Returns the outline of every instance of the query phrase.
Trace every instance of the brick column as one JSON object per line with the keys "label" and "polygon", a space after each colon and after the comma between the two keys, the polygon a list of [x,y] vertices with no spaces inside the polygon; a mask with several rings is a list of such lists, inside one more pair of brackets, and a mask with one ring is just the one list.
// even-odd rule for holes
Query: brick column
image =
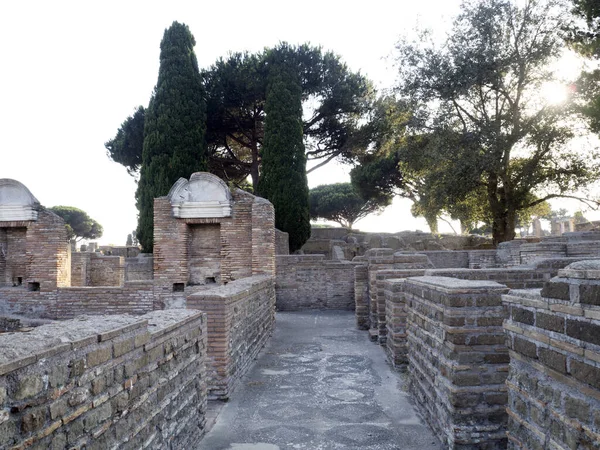
{"label": "brick column", "polygon": [[600,441],[600,261],[581,261],[570,265],[559,271],[559,276],[547,282],[542,291],[520,290],[513,291],[502,297],[510,315],[504,325],[510,350],[510,370],[507,382],[509,399],[507,411],[509,415],[508,434],[510,449],[533,448],[555,449],[572,448],[597,448]]}
{"label": "brick column", "polygon": [[426,419],[448,449],[501,448],[506,445],[506,388],[505,381],[508,369],[508,355],[502,325],[504,317],[501,294],[508,292],[508,288],[495,282],[462,280],[442,277],[418,277],[407,279],[404,286],[408,311],[408,352],[410,389]]}

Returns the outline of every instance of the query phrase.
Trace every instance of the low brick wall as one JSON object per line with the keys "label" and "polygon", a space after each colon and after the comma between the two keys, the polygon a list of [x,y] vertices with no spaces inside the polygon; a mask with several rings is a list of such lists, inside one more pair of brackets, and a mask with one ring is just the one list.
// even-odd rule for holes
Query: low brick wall
{"label": "low brick wall", "polygon": [[502,324],[504,317],[501,295],[509,289],[495,282],[463,280],[441,277],[417,277],[406,280],[403,287],[408,307],[408,350],[410,390],[424,416],[448,449],[498,449],[506,447],[506,379],[508,368],[508,356]]}
{"label": "low brick wall", "polygon": [[40,448],[136,449],[140,448],[161,449],[193,448],[204,433],[206,398],[205,356],[206,352],[206,317],[198,312],[181,310],[154,312],[141,317],[114,316],[64,322],[41,326],[28,333],[5,334],[0,336],[0,448]]}
{"label": "low brick wall", "polygon": [[531,264],[542,259],[566,257],[567,255],[567,246],[565,242],[558,241],[556,242],[549,241],[551,242],[543,242],[528,244],[524,244],[520,246],[520,254],[521,264]]}
{"label": "low brick wall", "polygon": [[78,287],[60,288],[55,291],[47,292],[33,292],[23,288],[0,288],[0,313],[11,315],[21,315],[31,318],[56,319],[61,320],[73,318],[80,315],[131,314],[137,315],[144,314],[153,310],[154,287],[151,281],[127,282],[121,287]]}
{"label": "low brick wall", "polygon": [[91,286],[122,286],[125,279],[125,269],[124,258],[120,256],[104,256],[96,253],[91,256],[90,279]]}
{"label": "low brick wall", "polygon": [[327,309],[354,310],[355,306],[354,283],[354,264],[347,261],[329,261],[322,255],[276,255],[276,284],[277,306],[278,310],[290,311],[312,309]]}
{"label": "low brick wall", "polygon": [[442,251],[421,251],[418,253],[427,255],[431,262],[435,268],[469,268],[469,251],[452,251],[444,250]]}
{"label": "low brick wall", "polygon": [[275,308],[275,279],[269,276],[256,276],[231,282],[226,285],[204,290],[187,297],[187,308],[200,310],[206,312],[208,324],[209,398],[228,399],[240,378],[246,373],[260,350],[265,344],[273,329]]}
{"label": "low brick wall", "polygon": [[153,259],[152,255],[145,254],[141,254],[136,257],[126,258],[125,261],[125,281],[147,281],[153,279]]}
{"label": "low brick wall", "polygon": [[508,409],[509,418],[508,435],[510,449],[533,449],[598,448],[600,441],[600,262],[580,262],[571,265],[559,272],[559,276],[546,284],[540,295],[539,290],[529,291],[513,291],[502,297],[510,315],[504,325],[510,350],[510,369],[507,383],[509,396]]}
{"label": "low brick wall", "polygon": [[532,267],[514,267],[512,268],[497,268],[475,269],[439,269],[427,270],[425,275],[430,276],[438,276],[449,277],[468,280],[481,280],[494,281],[503,284],[512,289],[522,289],[541,288],[545,282],[551,278],[552,268],[536,270]]}
{"label": "low brick wall", "polygon": [[92,286],[122,286],[125,280],[125,261],[123,257],[117,256],[107,256],[97,253],[75,252],[71,254],[71,286],[75,287]]}
{"label": "low brick wall", "polygon": [[[393,317],[393,311],[388,312],[387,309],[389,294],[387,291],[386,279],[403,278],[421,276],[425,275],[426,268],[415,268],[413,269],[388,269],[371,272],[372,282],[370,286],[371,304],[375,304],[373,309],[376,311],[376,323],[372,324],[371,329],[375,331],[370,334],[370,338],[382,345],[386,345],[387,336],[389,329],[387,325],[387,319]],[[413,266],[418,267],[420,263]],[[418,257],[423,255],[414,255]]]}

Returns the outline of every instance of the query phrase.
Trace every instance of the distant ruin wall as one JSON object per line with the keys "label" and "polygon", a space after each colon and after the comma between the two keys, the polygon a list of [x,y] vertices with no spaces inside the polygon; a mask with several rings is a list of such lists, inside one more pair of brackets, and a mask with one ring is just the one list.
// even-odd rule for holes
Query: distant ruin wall
{"label": "distant ruin wall", "polygon": [[425,277],[407,278],[403,287],[408,307],[408,337],[409,385],[418,407],[447,448],[454,449],[488,448],[493,449],[506,446],[506,379],[509,361],[502,324],[504,317],[501,295],[508,292],[507,288],[495,282],[462,280],[442,277]]}
{"label": "distant ruin wall", "polygon": [[91,259],[91,271],[90,280],[91,286],[122,286],[124,282],[125,277],[124,258],[120,256],[102,256],[104,255],[93,253]]}
{"label": "distant ruin wall", "polygon": [[598,448],[600,436],[600,261],[575,263],[560,271],[559,276],[546,284],[540,295],[538,291],[512,291],[502,297],[509,314],[504,326],[507,334],[510,351],[510,370],[507,382],[509,424],[508,429],[509,449],[532,448]]}
{"label": "distant ruin wall", "polygon": [[275,255],[289,255],[289,233],[285,232],[275,229]]}
{"label": "distant ruin wall", "polygon": [[145,281],[153,279],[153,258],[151,254],[141,254],[134,258],[125,258],[125,281]]}
{"label": "distant ruin wall", "polygon": [[240,379],[247,371],[260,350],[265,344],[273,329],[275,309],[275,279],[269,276],[258,276],[230,282],[226,285],[205,290],[189,296],[187,300],[187,308],[203,311],[207,314],[208,334],[208,365],[209,377],[208,386],[209,398],[228,399]]}
{"label": "distant ruin wall", "polygon": [[121,287],[77,287],[61,288],[52,292],[32,292],[25,289],[8,288],[0,289],[0,313],[23,315],[30,318],[56,319],[60,320],[69,319],[81,315],[130,314],[138,315],[153,311],[153,282],[144,282],[130,282]]}
{"label": "distant ruin wall", "polygon": [[276,280],[277,310],[288,311],[312,309],[325,309],[354,310],[355,306],[354,283],[354,264],[346,261],[327,261],[323,255],[276,255],[276,262],[277,273]]}
{"label": "distant ruin wall", "polygon": [[41,326],[28,333],[6,334],[0,336],[0,426],[0,448],[86,448],[90,449],[127,448],[171,449],[192,448],[198,443],[204,432],[206,401],[205,359],[206,355],[206,315],[193,311],[155,311],[142,317],[114,316],[64,322]]}

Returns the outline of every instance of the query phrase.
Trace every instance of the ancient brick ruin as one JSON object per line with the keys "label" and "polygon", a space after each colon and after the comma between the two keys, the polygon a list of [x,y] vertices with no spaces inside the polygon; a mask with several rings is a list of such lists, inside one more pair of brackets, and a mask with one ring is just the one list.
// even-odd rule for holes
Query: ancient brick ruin
{"label": "ancient brick ruin", "polygon": [[155,255],[105,255],[94,252],[71,252],[63,220],[41,206],[27,188],[14,180],[0,180],[0,315],[5,328],[17,329],[21,321],[51,322],[29,332],[0,335],[0,447],[79,448],[185,448],[198,442],[204,431],[208,398],[228,399],[271,333],[274,323],[275,301],[275,236],[273,207],[268,201],[229,187],[212,174],[195,173],[188,180],[180,179],[166,197],[155,199]]}
{"label": "ancient brick ruin", "polygon": [[[426,233],[372,235],[340,229],[319,229],[301,254],[289,255],[287,235],[274,229],[274,209],[268,201],[229,187],[214,175],[199,173],[178,181],[167,196],[155,199],[155,254],[138,254],[127,247],[84,252],[72,252],[62,219],[41,206],[25,186],[13,180],[0,180],[0,327],[10,333],[0,334],[0,447],[79,448],[192,448],[205,433],[207,401],[228,400],[273,331],[276,310],[333,309],[355,310],[356,327],[386,353],[390,364],[407,375],[411,396],[446,449],[600,448],[600,232],[575,232],[543,239],[529,238],[506,242],[493,249],[477,238],[438,238]],[[22,331],[23,324],[41,325]]]}

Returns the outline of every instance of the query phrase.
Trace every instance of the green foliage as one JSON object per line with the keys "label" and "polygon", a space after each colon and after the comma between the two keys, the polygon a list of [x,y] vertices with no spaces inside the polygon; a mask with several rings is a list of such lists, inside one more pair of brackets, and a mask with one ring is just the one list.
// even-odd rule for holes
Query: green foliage
{"label": "green foliage", "polygon": [[586,218],[581,210],[579,210],[575,212],[573,216],[574,219],[576,224],[578,224],[589,223],[590,221]]}
{"label": "green foliage", "polygon": [[441,47],[431,43],[425,33],[415,42],[402,42],[398,45],[400,80],[397,91],[403,101],[411,107],[412,116],[406,133],[421,141],[421,154],[410,153],[412,145],[407,136],[402,147],[409,151],[398,150],[399,168],[406,180],[405,167],[420,175],[425,187],[426,204],[442,208],[483,193],[496,244],[514,238],[518,212],[551,198],[570,196],[571,192],[592,182],[598,177],[597,154],[574,151],[568,145],[576,130],[573,114],[575,110],[571,101],[559,106],[546,105],[538,94],[543,85],[555,77],[550,68],[563,49],[561,12],[554,0],[542,2],[528,1],[522,6],[503,0],[484,0],[465,3],[446,42]]}
{"label": "green foliage", "polygon": [[[567,40],[573,49],[585,57],[597,61],[600,57],[600,3],[596,0],[573,0],[573,13],[576,20],[567,27]],[[577,91],[583,100],[581,107],[582,111],[587,118],[593,131],[600,134],[600,70],[596,69],[582,72],[576,86]]]}
{"label": "green foliage", "polygon": [[262,152],[262,174],[258,186],[258,193],[272,202],[275,209],[275,224],[278,229],[289,233],[290,251],[298,251],[310,236],[310,226],[308,192],[306,173],[306,159],[302,136],[302,107],[301,100],[302,92],[299,77],[293,67],[289,67],[279,54],[273,54],[270,60],[272,65],[270,69],[265,108],[266,114],[264,144]]}
{"label": "green foliage", "polygon": [[66,226],[68,234],[68,239],[78,241],[82,239],[91,240],[97,239],[101,237],[103,233],[103,227],[97,222],[91,218],[90,218],[88,214],[82,210],[71,206],[56,206],[48,209],[62,218],[66,222]]}
{"label": "green foliage", "polygon": [[354,223],[372,213],[380,212],[391,203],[391,196],[386,196],[367,199],[360,196],[360,195],[351,183],[335,183],[337,184],[322,185],[310,190],[309,194],[310,214],[311,218],[316,219],[320,218],[337,222],[343,227],[352,228]]}
{"label": "green foliage", "polygon": [[133,239],[132,234],[128,234],[127,237],[126,242],[126,246],[132,246],[133,244]]}
{"label": "green foliage", "polygon": [[569,28],[568,40],[572,44],[573,48],[586,57],[592,57],[596,58],[600,57],[600,3],[596,0],[573,0],[574,7],[573,10],[574,15],[580,20]]}
{"label": "green foliage", "polygon": [[351,72],[338,56],[330,52],[323,53],[321,48],[307,45],[293,46],[282,42],[276,47],[257,54],[237,53],[231,55],[226,59],[220,59],[211,67],[203,73],[207,95],[208,120],[207,125],[207,139],[210,157],[209,163],[211,172],[227,180],[238,182],[251,175],[254,190],[259,182],[262,151],[265,137],[265,105],[272,57],[284,62],[298,75],[302,93],[302,101],[310,113],[302,124],[307,159],[321,161],[314,169],[336,158],[351,162],[365,147],[364,131],[358,123],[369,112],[373,91],[367,79],[358,73]]}
{"label": "green foliage", "polygon": [[139,212],[137,236],[145,252],[151,252],[153,247],[153,204],[154,198],[166,195],[174,183],[181,177],[187,178],[194,172],[206,170],[207,162],[205,139],[205,104],[201,79],[194,50],[195,41],[187,26],[175,22],[165,32],[161,42],[160,65],[157,84],[145,114],[142,162],[136,198]]}
{"label": "green foliage", "polygon": [[115,137],[104,144],[110,159],[125,166],[129,174],[133,176],[138,173],[142,162],[142,156],[144,135],[145,107],[139,106],[135,111],[133,115],[128,117],[120,126]]}

